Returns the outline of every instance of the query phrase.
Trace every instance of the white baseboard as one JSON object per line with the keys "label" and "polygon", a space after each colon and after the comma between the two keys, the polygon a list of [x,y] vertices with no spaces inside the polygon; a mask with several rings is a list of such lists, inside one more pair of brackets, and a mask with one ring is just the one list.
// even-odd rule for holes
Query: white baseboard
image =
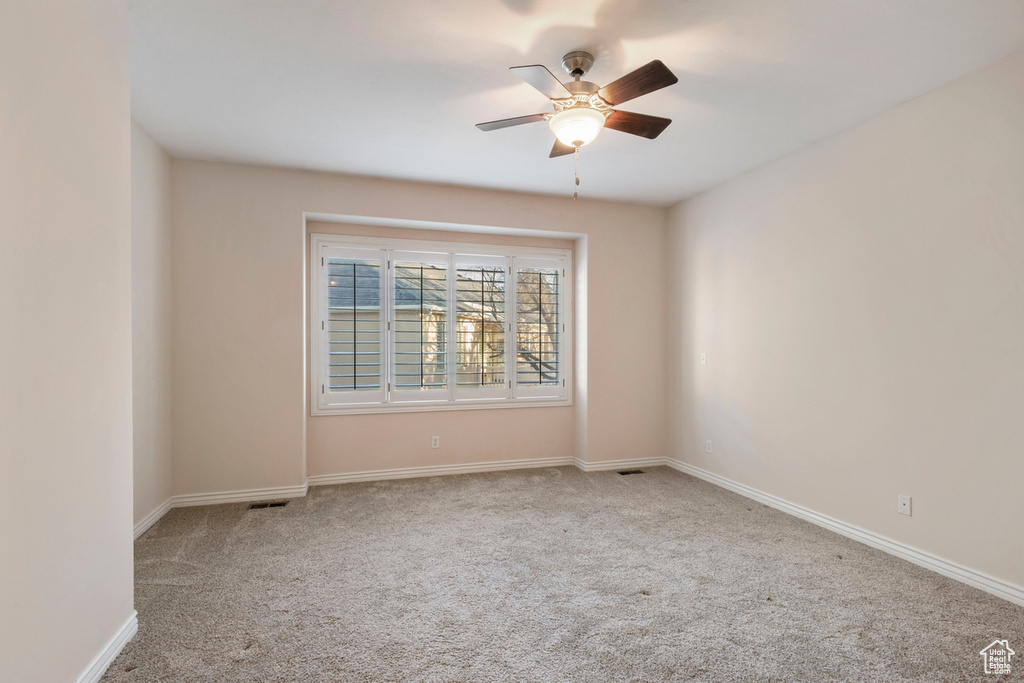
{"label": "white baseboard", "polygon": [[304,497],[308,488],[307,484],[297,486],[281,487],[195,494],[176,495],[170,498],[147,515],[134,526],[134,538],[137,539],[163,517],[172,508],[243,502],[249,502]]}
{"label": "white baseboard", "polygon": [[328,475],[318,475],[310,476],[307,481],[309,486],[318,486],[367,481],[374,481],[473,473],[566,466],[575,464],[572,457],[561,457],[559,458],[545,458],[510,460],[449,465],[440,465],[365,471]]}
{"label": "white baseboard", "polygon": [[138,629],[137,613],[133,611],[130,617],[95,658],[90,663],[86,668],[76,679],[76,683],[94,683],[98,682],[106,670],[122,649],[135,635]]}
{"label": "white baseboard", "polygon": [[935,572],[959,581],[1016,604],[1024,606],[1024,587],[1007,582],[912,547],[809,509],[680,461],[668,458],[663,461],[670,467],[807,521]]}
{"label": "white baseboard", "polygon": [[172,507],[182,507],[208,505],[304,497],[307,492],[307,484],[293,486],[206,493],[178,495],[172,497]]}
{"label": "white baseboard", "polygon": [[577,458],[573,458],[573,464],[579,469],[585,472],[632,469],[635,468],[661,466],[665,464],[665,459],[659,457],[649,458],[625,459],[608,461],[590,462],[584,461]]}
{"label": "white baseboard", "polygon": [[309,476],[305,485],[297,486],[182,495],[173,496],[136,524],[134,536],[136,540],[165,515],[171,508],[302,497],[306,495],[309,486],[320,486],[365,481],[373,481],[472,473],[565,466],[573,465],[575,460],[571,457],[508,460],[504,461],[375,470],[338,474]]}
{"label": "white baseboard", "polygon": [[134,539],[137,539],[165,515],[173,506],[173,496],[165,501],[136,524],[134,528]]}

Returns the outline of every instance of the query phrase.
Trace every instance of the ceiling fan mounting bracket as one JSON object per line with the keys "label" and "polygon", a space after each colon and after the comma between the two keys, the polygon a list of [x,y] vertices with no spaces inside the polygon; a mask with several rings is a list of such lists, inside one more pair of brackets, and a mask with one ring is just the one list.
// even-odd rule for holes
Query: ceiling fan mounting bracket
{"label": "ceiling fan mounting bracket", "polygon": [[584,75],[592,66],[594,62],[594,58],[592,54],[584,51],[574,51],[566,54],[562,60],[562,66],[573,78],[578,78]]}

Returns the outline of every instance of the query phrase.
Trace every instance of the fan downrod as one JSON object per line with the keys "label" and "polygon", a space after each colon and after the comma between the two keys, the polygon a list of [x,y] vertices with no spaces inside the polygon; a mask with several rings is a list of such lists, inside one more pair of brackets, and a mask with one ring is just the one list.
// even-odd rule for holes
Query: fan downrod
{"label": "fan downrod", "polygon": [[592,54],[584,51],[574,51],[566,54],[562,60],[562,66],[573,78],[578,79],[585,74],[592,66],[594,62],[594,58]]}

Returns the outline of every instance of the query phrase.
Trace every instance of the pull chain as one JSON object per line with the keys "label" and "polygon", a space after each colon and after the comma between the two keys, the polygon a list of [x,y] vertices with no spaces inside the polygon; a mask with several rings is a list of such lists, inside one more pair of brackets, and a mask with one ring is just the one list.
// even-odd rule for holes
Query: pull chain
{"label": "pull chain", "polygon": [[578,188],[580,184],[579,173],[579,159],[580,145],[577,144],[575,147],[575,183],[574,187],[573,200],[576,201],[578,197]]}

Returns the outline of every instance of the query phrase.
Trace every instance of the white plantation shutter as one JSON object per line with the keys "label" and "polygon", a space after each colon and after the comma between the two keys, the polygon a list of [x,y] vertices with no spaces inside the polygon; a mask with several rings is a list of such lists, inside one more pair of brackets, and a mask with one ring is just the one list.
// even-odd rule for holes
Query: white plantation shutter
{"label": "white plantation shutter", "polygon": [[565,405],[571,403],[571,253],[559,250],[311,235],[311,392],[313,414],[515,406]]}
{"label": "white plantation shutter", "polygon": [[448,367],[448,332],[449,306],[448,275],[449,255],[442,254],[396,251],[391,256],[392,307],[391,330],[392,363],[391,384],[391,398],[396,401],[447,400],[449,396]]}
{"label": "white plantation shutter", "polygon": [[560,397],[566,395],[563,369],[563,342],[565,327],[563,306],[566,265],[564,259],[513,258],[516,290],[515,295],[515,367],[514,396],[519,397]]}
{"label": "white plantation shutter", "polygon": [[385,313],[382,307],[384,289],[385,251],[379,250],[328,247],[321,250],[322,295],[320,340],[322,371],[321,391],[322,401],[327,404],[370,403],[383,401],[385,396],[383,373],[383,350]]}
{"label": "white plantation shutter", "polygon": [[509,382],[506,372],[510,337],[507,310],[509,303],[506,288],[508,276],[508,258],[497,256],[455,254],[456,269],[455,298],[456,320],[455,328],[456,348],[456,399],[508,398],[509,394]]}

